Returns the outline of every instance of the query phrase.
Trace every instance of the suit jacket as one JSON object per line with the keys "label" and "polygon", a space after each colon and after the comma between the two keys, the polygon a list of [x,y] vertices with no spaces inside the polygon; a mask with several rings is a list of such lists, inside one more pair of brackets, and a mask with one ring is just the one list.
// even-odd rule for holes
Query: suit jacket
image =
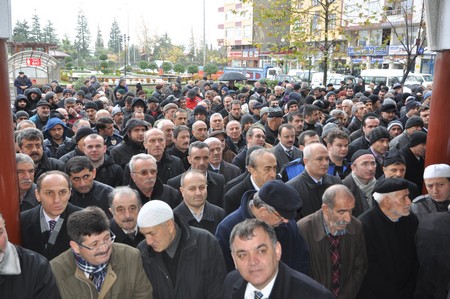
{"label": "suit jacket", "polygon": [[[279,264],[278,273],[269,298],[284,299],[300,298],[309,299],[330,299],[335,298],[331,292],[311,278],[299,272],[295,271],[280,261]],[[236,269],[227,275],[224,284],[224,299],[240,299],[244,298],[247,283]]]}
{"label": "suit jacket", "polygon": [[[225,180],[225,183],[227,183],[241,174],[241,172],[240,168],[230,163],[223,161],[220,164],[218,173],[223,175]],[[211,165],[209,165],[208,168],[209,171],[213,171],[213,169]]]}
{"label": "suit jacket", "polygon": [[322,204],[322,196],[326,189],[331,186],[337,184],[342,184],[341,180],[335,176],[331,176],[327,174],[322,178],[322,184],[320,185],[316,184],[305,169],[301,174],[288,181],[286,184],[292,187],[297,190],[301,197],[303,202],[303,205],[301,209],[299,214],[300,218],[306,216],[315,212],[321,208]]}
{"label": "suit jacket", "polygon": [[68,204],[65,210],[60,216],[63,221],[54,245],[49,244],[48,241],[51,234],[47,227],[43,233],[41,230],[41,204],[32,209],[25,211],[20,214],[21,220],[21,227],[22,243],[23,247],[34,251],[44,256],[49,260],[50,260],[70,248],[70,239],[67,233],[67,222],[68,218],[73,212],[81,210],[80,208],[68,203]]}
{"label": "suit jacket", "polygon": [[[215,173],[211,171],[207,171],[207,185],[208,183],[207,192],[208,193],[207,200],[208,202],[217,206],[223,207],[223,190],[225,183],[223,175]],[[177,176],[168,180],[167,184],[177,190],[179,190],[181,185],[181,174]],[[181,201],[181,193],[180,195],[180,203]]]}
{"label": "suit jacket", "polygon": [[126,234],[113,218],[111,219],[110,220],[110,229],[114,234],[116,237],[115,243],[122,243],[136,248],[139,243],[146,238],[140,233],[138,231],[136,235],[133,239]]}
{"label": "suit jacket", "polygon": [[239,208],[241,204],[241,199],[243,195],[246,191],[253,190],[255,190],[252,183],[250,179],[250,174],[247,174],[243,180],[229,190],[224,196],[224,208],[227,215],[228,215]]}
{"label": "suit jacket", "polygon": [[[367,270],[368,263],[366,253],[364,236],[361,222],[353,216],[349,225],[347,225],[347,232],[340,241],[340,254],[341,258],[340,271],[340,280],[341,286],[338,298],[343,299],[351,299],[356,297]],[[329,248],[330,244],[324,228],[324,221],[322,209],[305,217],[298,222],[299,229],[308,244],[310,256],[310,261],[311,277],[329,289],[332,289],[332,265]]]}
{"label": "suit jacket", "polygon": [[281,143],[279,143],[271,149],[275,156],[277,161],[277,173],[279,173],[283,166],[289,162],[291,161],[302,157],[302,151],[296,147],[294,145],[292,149],[293,150],[291,159],[286,153],[281,145]]}
{"label": "suit jacket", "polygon": [[220,222],[225,218],[225,211],[221,208],[214,205],[206,201],[204,206],[202,219],[199,223],[194,217],[188,206],[187,206],[183,200],[175,209],[172,210],[176,213],[187,222],[190,226],[195,227],[201,228],[207,230],[214,235],[217,227]]}

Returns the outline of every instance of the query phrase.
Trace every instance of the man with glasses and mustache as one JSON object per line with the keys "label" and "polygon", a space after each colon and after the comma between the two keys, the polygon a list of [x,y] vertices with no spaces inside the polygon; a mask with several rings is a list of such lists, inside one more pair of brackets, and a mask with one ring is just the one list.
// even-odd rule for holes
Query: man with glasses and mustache
{"label": "man with glasses and mustache", "polygon": [[68,233],[70,237],[70,248],[52,261],[51,265],[62,298],[152,298],[152,286],[144,271],[141,258],[138,250],[124,244],[114,243],[116,237],[109,229],[109,222],[104,212],[96,207],[89,207],[83,210],[73,213],[68,220]]}
{"label": "man with glasses and mustache", "polygon": [[242,196],[241,205],[238,209],[226,217],[217,227],[216,236],[223,251],[228,272],[236,269],[231,254],[229,241],[231,232],[234,226],[246,219],[256,218],[264,221],[273,227],[283,250],[282,261],[295,270],[305,274],[309,274],[309,256],[306,243],[299,232],[295,220],[297,214],[297,210],[301,208],[302,202],[298,193],[295,189],[278,180],[270,180],[263,185],[259,191],[254,190],[248,191]]}
{"label": "man with glasses and mustache", "polygon": [[355,200],[351,191],[345,185],[333,185],[324,192],[322,199],[322,206],[320,210],[301,219],[298,223],[298,228],[308,244],[310,257],[311,273],[311,277],[329,289],[338,298],[355,298],[363,280],[367,269],[367,260],[363,230],[361,222],[356,218],[352,216],[352,211],[355,206]]}

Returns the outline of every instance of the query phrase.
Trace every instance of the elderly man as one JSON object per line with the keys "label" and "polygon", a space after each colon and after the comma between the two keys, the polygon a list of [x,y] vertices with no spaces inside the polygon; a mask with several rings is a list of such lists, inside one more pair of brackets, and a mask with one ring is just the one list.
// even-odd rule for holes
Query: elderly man
{"label": "elderly man", "polygon": [[373,189],[376,183],[375,173],[376,165],[375,158],[370,151],[362,149],[353,154],[351,162],[351,173],[341,182],[351,190],[355,198],[355,206],[353,210],[353,216],[357,217],[365,211],[373,206],[373,196],[372,198]]}
{"label": "elderly man", "polygon": [[227,137],[225,143],[228,149],[232,151],[236,154],[238,154],[246,145],[246,140],[242,135],[242,130],[241,126],[239,122],[235,120],[232,120],[227,123],[226,127],[226,131]]}
{"label": "elderly man", "polygon": [[[198,141],[191,144],[189,148],[189,154],[188,159],[191,165],[191,169],[197,169],[203,172],[206,176],[208,181],[207,186],[208,197],[207,198],[208,202],[217,206],[223,207],[223,191],[225,183],[223,175],[208,170],[210,155],[210,151],[208,146],[206,143]],[[181,184],[181,174],[173,178],[169,179],[167,184],[177,190],[180,190]]]}
{"label": "elderly man", "polygon": [[155,287],[152,295],[156,298],[200,298],[217,299],[222,298],[222,288],[225,275],[225,266],[222,253],[217,241],[210,233],[205,230],[189,226],[184,220],[173,212],[169,205],[159,200],[155,200],[147,203],[143,206],[138,216],[138,224],[140,231],[145,237],[145,242],[141,242],[138,247],[141,252],[143,266],[148,278]]}
{"label": "elderly man", "polygon": [[69,248],[69,238],[67,234],[67,220],[70,214],[81,209],[69,203],[71,191],[71,186],[69,178],[66,174],[59,171],[48,171],[39,177],[36,184],[36,198],[42,204],[31,209],[21,213],[21,226],[22,244],[25,248],[30,249],[44,256],[49,260],[57,256]]}
{"label": "elderly man", "polygon": [[161,180],[157,176],[157,161],[153,156],[146,154],[139,154],[132,157],[129,164],[131,176],[129,187],[135,190],[139,193],[141,202],[144,204],[149,201],[159,199],[165,201],[174,209],[180,202],[180,196],[178,191],[170,186],[163,184]]}
{"label": "elderly man", "polygon": [[258,190],[268,181],[276,179],[276,171],[277,163],[275,155],[270,150],[261,148],[251,152],[248,161],[247,169],[248,173],[241,182],[238,183],[226,192],[224,198],[224,207],[227,215],[238,209],[241,204],[241,199],[244,194],[245,193],[250,190]]}
{"label": "elderly man", "polygon": [[72,194],[70,198],[70,202],[75,205],[82,208],[90,206],[96,206],[100,208],[111,218],[112,216],[109,210],[108,198],[109,194],[113,191],[112,187],[94,180],[96,176],[96,170],[92,162],[86,156],[80,156],[78,157],[74,157],[69,160],[66,165],[66,172],[69,176],[72,186]]}
{"label": "elderly man", "polygon": [[109,209],[113,216],[110,220],[110,230],[116,237],[116,242],[126,244],[135,248],[144,238],[138,231],[137,222],[137,216],[142,206],[139,196],[139,193],[135,190],[128,187],[118,187],[109,194]]}
{"label": "elderly man", "polygon": [[313,213],[320,209],[322,204],[322,196],[324,192],[329,186],[342,183],[339,177],[328,175],[329,161],[328,151],[324,145],[319,143],[313,143],[306,146],[303,152],[303,159],[305,167],[304,171],[286,183],[288,185],[294,188],[302,196],[303,202],[303,207],[299,212],[299,216],[303,217]]}
{"label": "elderly man", "polygon": [[17,153],[16,156],[16,164],[19,193],[20,210],[23,211],[28,210],[33,208],[39,204],[35,195],[36,185],[33,181],[34,181],[34,172],[35,172],[33,160],[28,155]]}
{"label": "elderly man", "polygon": [[210,162],[208,168],[208,170],[218,173],[223,175],[226,183],[230,181],[241,174],[241,170],[236,166],[223,160],[223,146],[221,141],[217,138],[213,137],[208,137],[205,141],[209,148],[210,152]]}
{"label": "elderly man", "polygon": [[368,271],[359,292],[359,298],[412,298],[416,286],[418,265],[415,243],[415,236],[418,225],[418,219],[410,210],[411,201],[408,196],[408,184],[406,180],[398,178],[391,178],[378,181],[375,186],[373,197],[378,203],[359,217],[363,225],[368,261]]}
{"label": "elderly man", "polygon": [[0,295],[1,298],[37,298],[41,299],[48,298],[60,298],[60,296],[53,273],[48,262],[44,257],[37,253],[15,245],[8,241],[8,236],[5,225],[5,220],[0,212],[0,278],[1,282]]}
{"label": "elderly man", "polygon": [[367,260],[363,230],[361,222],[351,214],[355,206],[355,199],[351,191],[345,185],[335,185],[328,188],[324,193],[322,198],[323,202],[321,210],[305,217],[298,222],[299,229],[308,244],[310,256],[311,273],[311,277],[333,292],[336,298],[355,298],[358,292],[367,270]]}
{"label": "elderly man", "polygon": [[31,157],[35,164],[35,168],[34,181],[36,181],[39,176],[47,171],[56,170],[64,170],[64,164],[56,159],[47,157],[43,151],[43,142],[44,138],[40,130],[33,128],[28,128],[21,131],[20,132],[17,137],[16,140],[20,153],[25,154]]}
{"label": "elderly man", "polygon": [[123,244],[114,244],[115,238],[109,228],[109,222],[104,212],[96,207],[89,207],[83,210],[73,213],[68,220],[68,233],[70,237],[70,249],[51,261],[51,266],[56,278],[57,284],[62,298],[152,298],[152,286],[143,270],[142,263],[138,250]]}
{"label": "elderly man", "polygon": [[428,194],[420,196],[414,199],[410,210],[421,220],[430,215],[428,214],[439,212],[447,212],[450,204],[450,166],[446,164],[433,164],[426,167],[423,175],[425,187],[426,187]]}
{"label": "elderly man", "polygon": [[210,129],[211,133],[213,131],[224,130],[224,121],[223,116],[219,113],[215,113],[211,115],[210,120]]}
{"label": "elderly man", "polygon": [[332,294],[321,285],[309,277],[296,271],[284,263],[280,261],[283,251],[282,245],[278,242],[276,234],[273,228],[264,221],[257,219],[248,219],[236,225],[230,233],[231,252],[235,264],[236,270],[227,275],[224,285],[224,298],[230,299],[235,298],[298,298],[298,297],[310,299],[329,299],[334,298]]}
{"label": "elderly man", "polygon": [[184,173],[181,178],[181,182],[180,191],[184,200],[173,210],[191,226],[202,228],[208,230],[211,234],[215,233],[218,224],[222,221],[225,216],[225,211],[221,208],[210,203],[206,200],[207,196],[207,180],[205,174],[199,170],[193,170],[191,169]]}
{"label": "elderly man", "polygon": [[236,224],[246,219],[255,218],[265,221],[275,229],[278,238],[284,251],[282,259],[286,264],[297,271],[307,274],[309,273],[309,256],[306,244],[299,232],[295,221],[296,211],[301,207],[302,203],[298,193],[292,188],[280,181],[273,180],[264,184],[261,189],[247,192],[242,196],[240,207],[235,211],[226,217],[219,225],[216,232],[216,238],[218,239],[224,254],[228,271],[232,271],[234,267],[230,251],[230,235],[233,228]]}
{"label": "elderly man", "polygon": [[36,124],[36,128],[40,130],[42,130],[45,126],[46,125],[50,115],[50,111],[51,107],[50,103],[46,101],[42,99],[37,102],[36,107],[36,114],[29,119],[34,122]]}

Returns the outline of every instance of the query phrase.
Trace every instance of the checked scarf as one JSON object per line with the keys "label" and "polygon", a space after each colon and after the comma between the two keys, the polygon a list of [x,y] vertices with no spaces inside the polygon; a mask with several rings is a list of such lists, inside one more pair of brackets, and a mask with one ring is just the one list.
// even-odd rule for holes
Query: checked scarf
{"label": "checked scarf", "polygon": [[107,269],[109,263],[108,262],[103,264],[97,265],[93,265],[88,262],[85,260],[79,255],[74,252],[74,257],[78,268],[85,273],[89,274],[89,277],[93,282],[96,287],[97,291],[100,292],[103,283],[106,277]]}

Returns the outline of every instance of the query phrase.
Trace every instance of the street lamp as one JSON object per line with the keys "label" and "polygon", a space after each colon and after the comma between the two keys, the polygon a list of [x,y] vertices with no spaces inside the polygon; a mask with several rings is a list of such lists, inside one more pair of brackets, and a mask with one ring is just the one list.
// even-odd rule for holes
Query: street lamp
{"label": "street lamp", "polygon": [[129,46],[129,44],[130,36],[128,36],[125,34],[123,35],[124,49],[124,75],[126,78],[127,72],[127,55],[128,49],[127,42]]}

